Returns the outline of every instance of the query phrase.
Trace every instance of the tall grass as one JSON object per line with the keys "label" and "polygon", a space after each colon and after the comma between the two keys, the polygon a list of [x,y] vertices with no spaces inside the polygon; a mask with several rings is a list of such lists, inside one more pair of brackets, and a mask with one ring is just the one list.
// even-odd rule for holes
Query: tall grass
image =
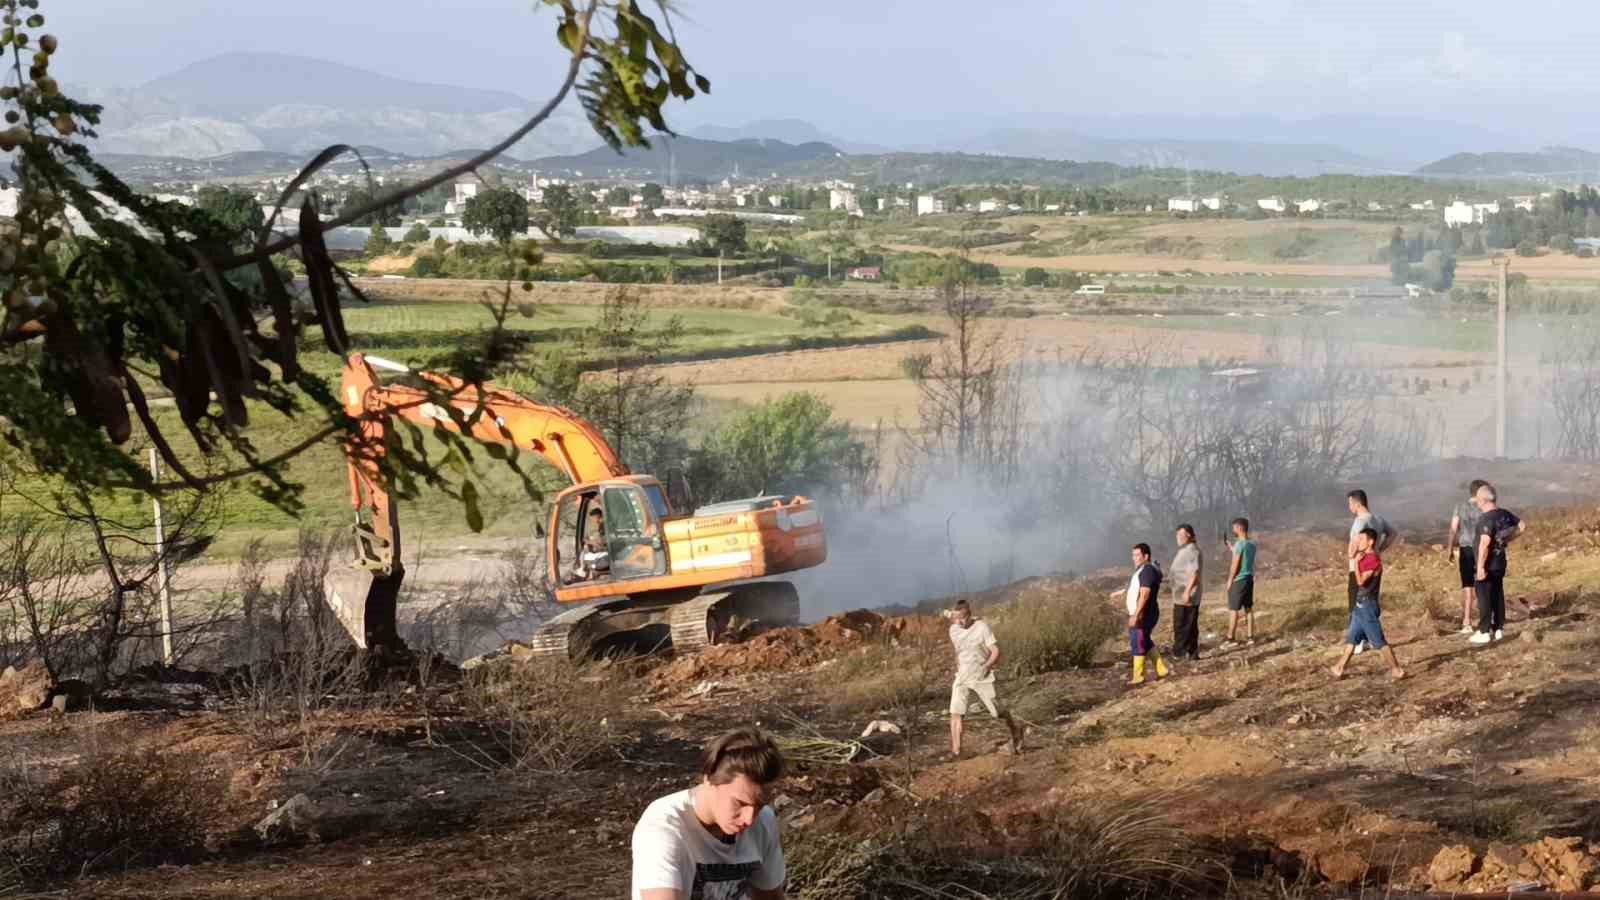
{"label": "tall grass", "polygon": [[991,623],[1002,652],[1001,666],[1006,673],[1017,676],[1028,676],[1083,667],[1089,664],[1106,641],[1122,633],[1119,623],[1107,604],[1087,590],[1062,591],[1058,589],[1040,588],[1028,592],[994,615]]}
{"label": "tall grass", "polygon": [[614,676],[598,671],[601,665],[545,656],[514,662],[497,662],[471,671],[462,690],[463,704],[470,718],[485,725],[487,737],[460,749],[467,760],[484,768],[529,773],[565,773],[596,763],[608,756],[621,738],[609,723],[622,709],[620,689]]}
{"label": "tall grass", "polygon": [[849,898],[960,898],[970,900],[1120,900],[1219,893],[1227,868],[1150,800],[1135,800],[1123,803],[1080,803],[1057,808],[1025,848],[1005,847],[981,833],[969,810],[952,808],[929,810],[896,837],[885,841],[860,841],[838,833],[804,832],[786,848],[790,896],[800,900],[845,900]]}

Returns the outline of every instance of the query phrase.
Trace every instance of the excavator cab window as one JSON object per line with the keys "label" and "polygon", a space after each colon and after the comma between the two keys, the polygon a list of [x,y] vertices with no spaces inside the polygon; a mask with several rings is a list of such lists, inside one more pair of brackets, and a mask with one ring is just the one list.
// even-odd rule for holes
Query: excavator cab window
{"label": "excavator cab window", "polygon": [[691,514],[696,505],[692,487],[683,468],[679,467],[672,467],[667,472],[665,479],[667,498],[672,514],[682,516]]}
{"label": "excavator cab window", "polygon": [[584,536],[579,524],[585,517],[580,509],[580,504],[593,508],[593,502],[582,504],[588,498],[575,494],[563,499],[557,509],[553,546],[556,551],[556,571],[561,584],[569,584],[585,579],[585,574],[581,569]]}
{"label": "excavator cab window", "polygon": [[606,521],[606,533],[610,555],[610,571],[613,578],[622,579],[664,574],[666,570],[666,558],[660,531],[653,505],[647,500],[644,490],[636,486],[606,487],[600,494]]}

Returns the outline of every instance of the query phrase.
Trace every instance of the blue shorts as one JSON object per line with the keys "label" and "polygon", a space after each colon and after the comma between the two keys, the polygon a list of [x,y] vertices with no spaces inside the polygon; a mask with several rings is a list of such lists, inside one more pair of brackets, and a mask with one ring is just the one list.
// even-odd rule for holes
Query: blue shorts
{"label": "blue shorts", "polygon": [[1376,605],[1359,603],[1351,613],[1350,622],[1344,642],[1350,645],[1358,645],[1363,642],[1367,643],[1371,649],[1377,650],[1386,646],[1386,642],[1380,621],[1381,611]]}

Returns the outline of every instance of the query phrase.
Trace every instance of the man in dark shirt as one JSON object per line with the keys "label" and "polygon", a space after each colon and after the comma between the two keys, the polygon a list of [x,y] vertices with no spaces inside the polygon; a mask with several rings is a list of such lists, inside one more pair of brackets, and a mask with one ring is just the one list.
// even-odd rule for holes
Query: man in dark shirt
{"label": "man in dark shirt", "polygon": [[1492,485],[1486,483],[1478,489],[1475,497],[1480,513],[1477,528],[1476,571],[1475,587],[1478,604],[1478,630],[1468,641],[1475,644],[1484,644],[1503,638],[1505,603],[1503,582],[1507,571],[1506,545],[1521,535],[1527,526],[1518,517],[1497,505],[1497,493]]}
{"label": "man in dark shirt", "polygon": [[1153,634],[1159,619],[1158,594],[1163,577],[1161,570],[1153,559],[1149,545],[1143,542],[1133,546],[1131,554],[1135,569],[1127,589],[1126,606],[1129,614],[1128,625],[1133,663],[1132,684],[1142,684],[1145,679],[1145,669],[1147,657],[1153,660],[1157,678],[1164,678],[1170,673],[1154,643]]}
{"label": "man in dark shirt", "polygon": [[1472,612],[1476,604],[1475,589],[1477,526],[1481,513],[1476,504],[1476,492],[1488,482],[1475,478],[1470,483],[1467,498],[1454,508],[1451,520],[1447,554],[1457,563],[1463,602],[1463,622],[1460,633],[1464,635],[1471,635],[1475,630],[1472,625]]}

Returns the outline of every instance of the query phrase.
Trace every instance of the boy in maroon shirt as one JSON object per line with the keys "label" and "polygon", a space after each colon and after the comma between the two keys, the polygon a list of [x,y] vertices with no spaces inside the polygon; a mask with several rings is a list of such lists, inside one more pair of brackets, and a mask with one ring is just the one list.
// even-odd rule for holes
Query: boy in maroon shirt
{"label": "boy in maroon shirt", "polygon": [[1346,667],[1359,643],[1366,642],[1371,649],[1382,651],[1391,668],[1391,677],[1400,679],[1406,676],[1392,648],[1385,640],[1380,621],[1379,596],[1383,564],[1376,551],[1377,531],[1369,527],[1359,532],[1356,538],[1357,553],[1355,575],[1357,587],[1356,604],[1352,611],[1342,656],[1339,662],[1331,671],[1335,678],[1342,678]]}

